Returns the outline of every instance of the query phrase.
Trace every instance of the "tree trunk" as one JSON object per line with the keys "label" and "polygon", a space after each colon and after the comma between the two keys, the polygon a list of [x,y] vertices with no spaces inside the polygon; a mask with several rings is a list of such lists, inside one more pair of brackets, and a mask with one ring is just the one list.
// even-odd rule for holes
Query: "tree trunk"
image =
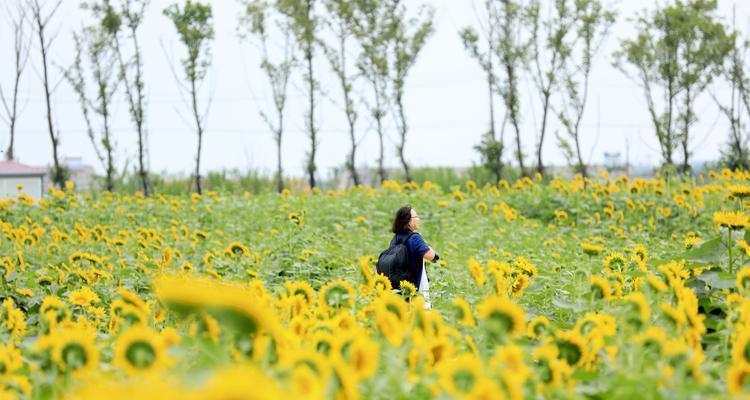
{"label": "tree trunk", "polygon": [[278,129],[276,133],[277,155],[277,174],[276,178],[277,182],[277,190],[280,194],[284,188],[283,178],[282,161],[282,145],[283,123],[283,114],[280,110],[278,113]]}
{"label": "tree trunk", "polygon": [[201,178],[200,173],[200,165],[202,146],[202,141],[203,129],[202,124],[197,106],[197,95],[195,83],[195,79],[194,76],[191,80],[191,92],[193,112],[196,124],[198,137],[196,161],[195,176],[195,184],[197,193],[202,194]]}
{"label": "tree trunk", "polygon": [[150,194],[148,178],[148,173],[145,167],[145,159],[144,155],[146,147],[144,144],[145,136],[143,125],[144,120],[143,111],[143,96],[142,71],[140,49],[136,34],[136,30],[134,26],[131,31],[133,39],[136,70],[135,82],[136,84],[137,108],[135,109],[136,123],[138,138],[139,164],[139,175],[144,196],[148,197]]}
{"label": "tree trunk", "polygon": [[546,131],[548,114],[549,105],[549,101],[551,94],[549,87],[543,93],[544,98],[543,103],[543,108],[542,123],[539,141],[537,149],[537,162],[536,171],[544,176],[545,171],[542,159],[542,151],[543,143]]}
{"label": "tree trunk", "polygon": [[64,187],[66,176],[65,170],[60,164],[58,155],[59,137],[55,135],[52,121],[51,100],[50,102],[51,94],[49,84],[48,72],[47,49],[48,43],[45,41],[44,34],[45,25],[41,19],[41,15],[35,12],[38,31],[42,59],[43,79],[43,83],[45,94],[45,100],[47,112],[47,122],[53,153],[53,163],[52,180],[54,184],[60,188]]}
{"label": "tree trunk", "polygon": [[683,163],[681,168],[681,172],[686,174],[690,171],[689,158],[689,128],[691,117],[691,95],[690,86],[686,90],[684,108],[685,106],[685,113],[683,130],[683,134],[681,140],[682,147],[683,153]]}
{"label": "tree trunk", "polygon": [[405,158],[405,153],[404,155],[406,137],[408,128],[404,111],[403,101],[401,92],[396,95],[396,102],[398,109],[400,121],[400,131],[401,141],[398,147],[398,154],[402,165],[404,169],[405,177],[406,182],[412,182],[413,180],[411,175],[409,166]]}
{"label": "tree trunk", "polygon": [[306,53],[308,79],[309,101],[309,107],[308,124],[310,132],[311,148],[307,168],[309,176],[309,182],[310,188],[316,188],[316,183],[315,175],[316,169],[315,161],[316,151],[316,134],[314,118],[314,109],[315,105],[313,72],[311,43],[309,43]]}

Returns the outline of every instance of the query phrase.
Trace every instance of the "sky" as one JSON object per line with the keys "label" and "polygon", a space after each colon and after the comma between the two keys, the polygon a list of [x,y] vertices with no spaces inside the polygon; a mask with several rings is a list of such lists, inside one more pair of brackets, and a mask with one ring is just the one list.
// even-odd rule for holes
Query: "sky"
{"label": "sky", "polygon": [[[486,77],[464,49],[457,32],[463,27],[477,24],[472,0],[433,0],[424,2],[435,7],[435,30],[406,79],[405,106],[409,127],[405,153],[411,166],[445,166],[466,167],[479,162],[474,147],[488,126],[488,114]],[[237,17],[243,9],[237,0],[212,1],[216,34],[212,46],[212,67],[198,97],[202,109],[210,102],[202,156],[202,173],[224,169],[253,169],[270,174],[276,167],[276,152],[272,134],[259,115],[259,110],[272,111],[269,85],[259,67],[258,48],[237,38]],[[652,0],[625,0],[608,4],[618,12],[618,19],[594,62],[588,107],[583,119],[581,141],[586,162],[602,163],[606,152],[620,152],[620,160],[636,164],[657,165],[660,155],[641,88],[612,66],[612,55],[622,39],[634,35],[631,19],[640,10],[653,6]],[[181,90],[170,67],[171,63],[181,77],[179,60],[183,53],[173,25],[161,12],[173,0],[152,0],[140,36],[143,48],[147,102],[146,116],[150,169],[157,173],[188,174],[194,169],[197,139],[186,96]],[[76,0],[65,0],[50,25],[59,33],[51,49],[51,80],[57,85],[53,97],[53,120],[60,133],[62,156],[79,156],[98,171],[103,171],[87,135],[77,97],[60,72],[74,60],[73,32],[92,20]],[[46,110],[40,78],[41,66],[38,43],[33,41],[31,57],[20,86],[21,112],[18,121],[15,158],[30,165],[51,165],[52,149],[46,126]],[[325,95],[316,116],[321,131],[317,162],[320,177],[328,177],[333,168],[342,168],[350,146],[345,115],[340,107],[341,91],[321,53],[316,65]],[[290,85],[282,154],[285,173],[302,178],[309,141],[304,128],[305,97],[300,74],[295,74]],[[716,160],[727,139],[727,122],[708,95],[698,98],[695,110],[699,119],[693,126],[692,158],[699,161]],[[113,130],[116,143],[116,166],[133,170],[137,165],[136,137],[122,87],[114,103]],[[539,96],[530,79],[521,80],[522,137],[527,166],[532,164],[541,113]],[[358,167],[375,167],[378,156],[378,137],[361,101],[357,134],[362,138],[357,154]],[[13,82],[12,30],[5,18],[0,26],[0,86],[7,92]],[[746,33],[750,15],[750,1],[719,0],[719,14],[730,23],[734,5],[739,29]],[[562,165],[566,162],[553,133],[562,129],[558,121],[552,117],[543,149],[545,165]],[[386,166],[399,167],[395,147],[397,136],[392,115],[386,118]],[[729,94],[727,84],[715,84],[711,89],[721,100]],[[3,124],[0,130],[0,148],[5,149],[9,140],[7,127]],[[364,97],[371,91],[361,79],[355,85],[355,91]],[[496,101],[496,121],[503,121],[504,109],[499,97]],[[511,150],[507,150],[505,159],[515,164]],[[510,129],[506,133],[506,146],[510,145]],[[2,0],[4,6],[17,0]]]}

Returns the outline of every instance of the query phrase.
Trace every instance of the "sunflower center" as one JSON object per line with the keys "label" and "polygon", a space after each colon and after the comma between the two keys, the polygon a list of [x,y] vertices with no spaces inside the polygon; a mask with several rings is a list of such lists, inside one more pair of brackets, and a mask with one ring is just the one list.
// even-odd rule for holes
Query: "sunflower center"
{"label": "sunflower center", "polygon": [[661,352],[661,343],[654,339],[649,339],[645,341],[644,342],[644,347],[648,350],[647,354],[651,354],[652,352],[656,354],[660,354]]}
{"label": "sunflower center", "polygon": [[750,276],[745,276],[747,277],[743,277],[741,281],[742,289],[746,289],[750,287]]}
{"label": "sunflower center", "polygon": [[578,345],[567,340],[559,340],[556,342],[558,349],[560,358],[566,360],[568,364],[572,366],[577,364],[581,358],[582,352]]}
{"label": "sunflower center", "polygon": [[593,295],[595,299],[601,299],[605,298],[605,292],[604,288],[600,285],[598,284],[594,284],[593,286],[592,284],[592,289]]}
{"label": "sunflower center", "polygon": [[750,362],[750,341],[746,342],[743,354],[746,362]]}
{"label": "sunflower center", "polygon": [[348,293],[346,289],[338,286],[334,286],[328,290],[325,296],[326,301],[329,306],[336,308],[340,308],[344,306],[348,297]]}
{"label": "sunflower center", "polygon": [[87,356],[86,351],[80,344],[76,343],[69,343],[63,347],[62,352],[62,358],[64,361],[66,366],[72,370],[78,370],[85,366],[87,361]]}
{"label": "sunflower center", "polygon": [[145,341],[134,341],[127,349],[125,356],[129,363],[134,367],[138,369],[147,369],[156,361],[156,352],[153,346],[149,343]]}
{"label": "sunflower center", "polygon": [[469,393],[475,384],[476,378],[472,372],[468,370],[464,369],[460,369],[453,374],[453,381],[456,387],[460,392],[465,393]]}
{"label": "sunflower center", "polygon": [[309,302],[310,300],[308,294],[305,290],[301,289],[296,289],[293,294],[294,295],[300,295],[304,298],[306,302]]}
{"label": "sunflower center", "polygon": [[316,350],[324,354],[328,354],[331,348],[331,346],[329,342],[321,340],[317,343]]}
{"label": "sunflower center", "polygon": [[387,304],[386,307],[386,309],[400,319],[402,317],[398,307],[392,304]]}
{"label": "sunflower center", "polygon": [[533,331],[536,336],[539,336],[543,334],[547,331],[547,327],[546,325],[542,323],[538,323],[533,326]]}
{"label": "sunflower center", "polygon": [[582,325],[581,323],[580,332],[584,335],[590,333],[592,329],[594,329],[597,325],[595,322],[591,321],[585,321]]}
{"label": "sunflower center", "polygon": [[552,371],[549,364],[546,359],[542,359],[539,363],[540,367],[541,367],[540,378],[544,383],[548,383],[552,381],[553,380],[553,376]]}
{"label": "sunflower center", "polygon": [[505,313],[499,311],[495,311],[490,314],[488,321],[491,323],[490,329],[495,332],[501,335],[510,332],[514,328],[514,324],[513,320],[510,316]]}

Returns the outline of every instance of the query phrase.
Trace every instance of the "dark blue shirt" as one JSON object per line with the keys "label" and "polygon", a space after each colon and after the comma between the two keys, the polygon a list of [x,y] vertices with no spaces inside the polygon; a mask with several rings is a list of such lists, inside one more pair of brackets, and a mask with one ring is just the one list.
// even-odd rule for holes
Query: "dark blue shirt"
{"label": "dark blue shirt", "polygon": [[[429,247],[419,233],[414,233],[406,243],[406,246],[409,254],[410,264],[410,277],[409,281],[418,288],[421,277],[423,262],[423,258],[426,252],[429,251]],[[393,240],[401,241],[412,232],[407,231],[395,234]]]}

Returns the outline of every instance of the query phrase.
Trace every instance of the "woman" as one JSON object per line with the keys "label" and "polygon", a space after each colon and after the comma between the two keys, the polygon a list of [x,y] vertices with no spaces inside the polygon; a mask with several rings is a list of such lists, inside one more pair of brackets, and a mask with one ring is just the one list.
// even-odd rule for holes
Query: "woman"
{"label": "woman", "polygon": [[429,286],[429,282],[424,264],[424,260],[435,262],[439,259],[439,255],[429,246],[425,242],[421,235],[417,232],[419,228],[421,220],[418,214],[412,207],[407,205],[399,209],[396,213],[392,227],[394,237],[390,243],[401,241],[411,234],[406,243],[409,256],[410,266],[409,280],[425,298],[425,304],[427,308],[431,307],[428,297]]}

